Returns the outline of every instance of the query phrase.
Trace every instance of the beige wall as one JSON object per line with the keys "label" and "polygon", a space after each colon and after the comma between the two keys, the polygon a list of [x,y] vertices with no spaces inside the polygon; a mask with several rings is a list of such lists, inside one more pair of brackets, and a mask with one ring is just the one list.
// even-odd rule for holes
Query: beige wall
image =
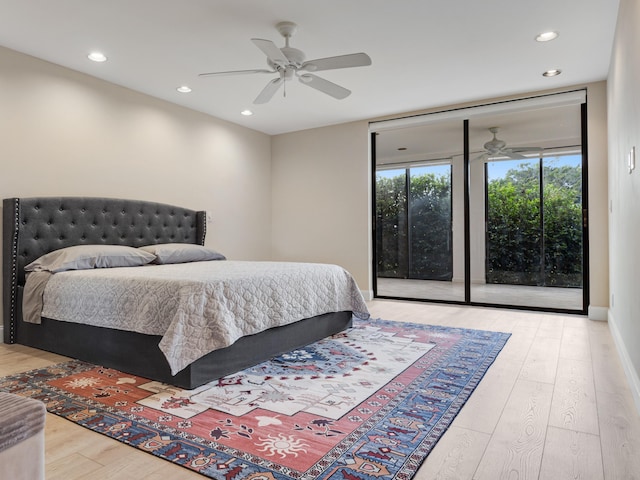
{"label": "beige wall", "polygon": [[0,198],[36,196],[98,196],[138,199],[178,205],[208,212],[210,216],[206,243],[234,259],[266,259],[270,258],[271,212],[270,204],[271,184],[271,138],[267,135],[226,122],[0,47]]}
{"label": "beige wall", "polygon": [[[273,173],[273,255],[276,260],[301,259],[339,263],[353,273],[362,291],[371,290],[371,241],[370,158],[367,124],[360,122],[274,136],[272,151]],[[608,303],[607,166],[606,82],[600,82],[566,89],[587,88],[588,119],[590,233],[590,279],[591,291],[590,314],[593,318],[606,319]],[[434,109],[429,112],[472,106],[465,104]],[[397,117],[428,112],[423,111],[395,115]],[[501,99],[492,99],[481,103],[490,103]]]}
{"label": "beige wall", "polygon": [[0,48],[0,197],[53,195],[100,196],[148,200],[207,210],[211,216],[206,243],[234,259],[269,259],[271,252],[271,151],[270,136],[210,117],[4,48]]}
{"label": "beige wall", "polygon": [[606,320],[609,303],[609,262],[608,211],[607,207],[608,189],[608,155],[606,82],[600,82],[587,85],[588,167],[589,206],[590,294],[589,317],[600,320]]}
{"label": "beige wall", "polygon": [[370,166],[368,122],[356,122],[275,136],[272,141],[272,255],[274,260],[288,260],[335,263],[348,270],[354,277],[361,291],[370,291],[370,238],[371,224],[369,220],[370,202]]}
{"label": "beige wall", "polygon": [[[609,324],[625,368],[638,409],[640,409],[640,253],[639,249],[640,227],[640,61],[637,56],[640,49],[640,34],[637,29],[640,22],[640,0],[621,0],[608,83],[609,171],[610,243],[610,276],[611,306],[609,312]],[[627,168],[627,156],[632,147],[636,148],[636,169],[630,174]]]}

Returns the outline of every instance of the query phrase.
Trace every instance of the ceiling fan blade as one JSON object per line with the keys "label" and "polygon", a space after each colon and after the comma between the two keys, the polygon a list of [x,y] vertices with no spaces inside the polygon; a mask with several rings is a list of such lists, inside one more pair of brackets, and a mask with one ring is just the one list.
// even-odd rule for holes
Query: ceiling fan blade
{"label": "ceiling fan blade", "polygon": [[300,70],[311,72],[335,69],[347,68],[372,65],[371,59],[366,53],[355,53],[346,55],[330,57],[312,60],[303,63]]}
{"label": "ceiling fan blade", "polygon": [[251,70],[244,70],[230,71],[216,72],[202,73],[197,76],[203,77],[212,76],[240,75],[248,74],[263,73],[275,73],[275,70],[259,69],[255,69]]}
{"label": "ceiling fan blade", "polygon": [[287,58],[277,46],[270,40],[260,39],[255,38],[250,40],[275,64],[284,66],[290,62]]}
{"label": "ceiling fan blade", "polygon": [[256,104],[263,104],[269,102],[279,88],[284,82],[284,78],[279,77],[269,82],[256,98],[253,103]]}
{"label": "ceiling fan blade", "polygon": [[509,151],[518,153],[525,152],[542,152],[544,148],[538,147],[514,147],[509,149]]}
{"label": "ceiling fan blade", "polygon": [[300,82],[333,97],[337,99],[343,99],[347,97],[351,94],[351,91],[334,83],[312,74],[299,75]]}
{"label": "ceiling fan blade", "polygon": [[516,152],[510,151],[506,151],[505,150],[504,155],[512,159],[517,160],[527,159],[527,157]]}

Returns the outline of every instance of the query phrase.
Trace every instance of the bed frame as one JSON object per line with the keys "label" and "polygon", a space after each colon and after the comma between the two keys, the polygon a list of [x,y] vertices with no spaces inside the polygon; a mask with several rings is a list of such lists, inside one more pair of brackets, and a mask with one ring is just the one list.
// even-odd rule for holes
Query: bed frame
{"label": "bed frame", "polygon": [[5,343],[18,343],[185,388],[190,389],[264,361],[274,356],[309,344],[343,330],[351,325],[352,312],[330,313],[241,338],[231,346],[209,353],[173,376],[165,357],[158,347],[161,337],[133,332],[59,321],[43,318],[41,325],[22,322],[22,298],[25,279],[24,267],[37,258],[53,250],[80,244],[108,244],[138,246],[160,243],[188,243],[204,245],[206,230],[206,212],[146,201],[85,197],[32,197],[3,199],[3,314]]}

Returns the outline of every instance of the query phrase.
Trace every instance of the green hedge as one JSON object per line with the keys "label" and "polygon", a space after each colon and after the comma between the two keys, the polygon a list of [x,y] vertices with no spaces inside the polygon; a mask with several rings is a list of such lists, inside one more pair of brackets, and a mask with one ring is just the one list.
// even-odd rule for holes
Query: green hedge
{"label": "green hedge", "polygon": [[[541,224],[539,163],[529,163],[507,171],[503,178],[493,179],[487,185],[488,215],[486,245],[486,283],[578,287],[582,285],[582,228],[581,167],[555,166],[553,161],[545,162],[543,196],[543,215]],[[423,174],[410,177],[409,199],[408,199],[405,173],[392,177],[379,176],[376,181],[376,243],[378,276],[383,277],[452,280],[451,212],[451,186],[450,175]]]}
{"label": "green hedge", "polygon": [[486,277],[487,283],[552,286],[578,287],[582,285],[582,226],[581,167],[561,166],[545,166],[543,173],[543,207],[541,220],[539,165],[528,164],[508,171],[504,178],[492,180],[488,184],[487,260]]}
{"label": "green hedge", "polygon": [[376,187],[377,247],[378,276],[384,277],[441,280],[452,280],[451,229],[451,197],[450,176],[427,173],[410,177],[409,202],[407,202],[406,176],[401,175],[390,178],[378,178]]}

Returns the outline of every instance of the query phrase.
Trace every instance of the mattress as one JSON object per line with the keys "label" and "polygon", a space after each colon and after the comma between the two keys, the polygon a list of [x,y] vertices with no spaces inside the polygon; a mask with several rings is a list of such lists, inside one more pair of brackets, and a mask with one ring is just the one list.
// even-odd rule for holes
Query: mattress
{"label": "mattress", "polygon": [[[230,345],[243,336],[331,312],[351,311],[360,318],[369,318],[368,310],[355,281],[347,271],[337,265],[287,262],[252,262],[224,261],[67,271],[50,275],[43,288],[41,315],[46,318],[162,336],[159,347],[166,357],[173,375],[207,353]],[[25,298],[29,289],[30,278],[26,279]]]}

